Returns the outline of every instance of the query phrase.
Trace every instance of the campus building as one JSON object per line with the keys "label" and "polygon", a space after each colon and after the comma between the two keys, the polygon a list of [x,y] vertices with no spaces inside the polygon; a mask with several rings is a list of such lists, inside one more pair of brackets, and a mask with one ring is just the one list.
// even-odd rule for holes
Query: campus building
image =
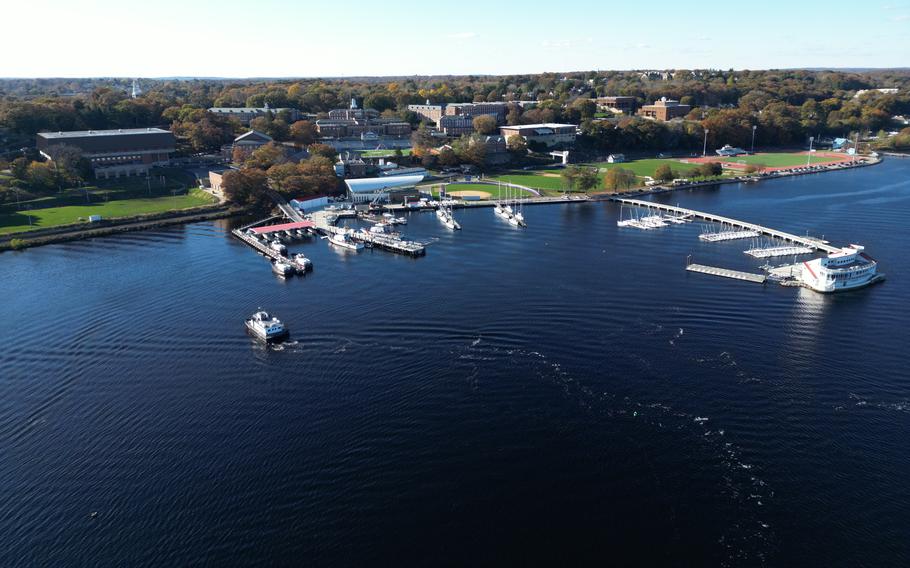
{"label": "campus building", "polygon": [[169,164],[170,154],[175,151],[175,137],[170,131],[157,128],[142,128],[138,129],[100,130],[37,133],[37,148],[44,157],[53,160],[61,146],[74,147],[81,151],[83,157],[89,160],[95,177],[104,179],[125,176],[146,175],[150,168]]}
{"label": "campus building", "polygon": [[474,103],[452,103],[445,106],[444,114],[449,116],[462,115],[472,116],[489,115],[496,117],[498,123],[503,123],[508,111],[508,105],[503,102],[478,102]]}
{"label": "campus building", "polygon": [[470,115],[446,115],[440,117],[437,125],[438,131],[448,136],[459,136],[465,134],[469,134],[474,132],[473,121],[474,117]]}
{"label": "campus building", "polygon": [[413,188],[424,179],[423,175],[416,175],[394,176],[376,178],[350,179],[345,181],[351,200],[355,203],[371,202],[375,200],[390,200],[397,196],[404,194],[414,193]]}
{"label": "campus building", "polygon": [[252,119],[270,115],[275,116],[279,113],[283,112],[289,115],[289,121],[293,122],[300,120],[306,116],[298,110],[293,108],[270,108],[267,104],[263,107],[210,107],[207,112],[217,115],[236,119],[243,125],[248,126]]}
{"label": "campus building", "polygon": [[595,99],[598,111],[606,111],[631,115],[635,112],[636,98],[631,96],[604,96]]}
{"label": "campus building", "polygon": [[506,126],[500,127],[500,134],[506,141],[513,136],[520,136],[528,142],[535,142],[550,147],[561,145],[569,145],[575,143],[577,126],[570,124],[543,123],[538,124]]}
{"label": "campus building", "polygon": [[233,143],[222,147],[222,156],[229,161],[233,159],[233,152],[235,148],[241,149],[245,156],[249,156],[257,149],[274,141],[271,137],[261,132],[255,130],[251,130],[235,138]]}
{"label": "campus building", "polygon": [[681,104],[677,101],[663,97],[651,105],[645,105],[640,108],[637,113],[640,116],[660,121],[667,121],[679,117],[684,117],[692,110],[690,105]]}
{"label": "campus building", "polygon": [[440,118],[444,115],[446,106],[444,105],[431,105],[428,100],[426,104],[412,104],[407,106],[408,111],[416,113],[424,119],[437,125]]}

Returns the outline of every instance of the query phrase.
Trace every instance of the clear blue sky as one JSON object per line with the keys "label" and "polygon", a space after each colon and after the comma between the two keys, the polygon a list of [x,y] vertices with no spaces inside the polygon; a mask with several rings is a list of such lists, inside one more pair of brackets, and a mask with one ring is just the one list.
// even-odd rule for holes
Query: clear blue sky
{"label": "clear blue sky", "polygon": [[0,33],[0,77],[173,76],[329,76],[443,74],[499,74],[602,69],[677,68],[885,67],[910,66],[910,0],[823,1],[739,0],[705,2],[665,1],[617,2],[574,0],[542,3],[530,1],[505,5],[495,0],[363,1],[209,0],[93,0],[86,2],[47,0],[38,3],[13,0],[3,8],[4,24]]}

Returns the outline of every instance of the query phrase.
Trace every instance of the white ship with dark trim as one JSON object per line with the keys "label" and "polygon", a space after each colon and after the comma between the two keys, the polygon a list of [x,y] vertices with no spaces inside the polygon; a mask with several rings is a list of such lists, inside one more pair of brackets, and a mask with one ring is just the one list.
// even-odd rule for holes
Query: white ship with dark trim
{"label": "white ship with dark trim", "polygon": [[877,272],[877,262],[865,253],[863,246],[852,244],[824,257],[804,262],[799,278],[802,284],[816,291],[826,293],[856,289],[881,280],[885,277]]}
{"label": "white ship with dark trim", "polygon": [[244,322],[249,332],[256,337],[267,342],[287,337],[289,330],[278,318],[269,315],[266,311],[259,310]]}

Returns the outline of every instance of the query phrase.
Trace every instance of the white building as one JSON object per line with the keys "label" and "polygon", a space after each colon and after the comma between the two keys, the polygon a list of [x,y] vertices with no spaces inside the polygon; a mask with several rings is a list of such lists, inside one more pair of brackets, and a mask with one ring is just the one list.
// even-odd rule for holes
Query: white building
{"label": "white building", "polygon": [[315,196],[290,200],[289,204],[296,209],[308,213],[322,209],[328,205],[328,197],[323,195],[324,196]]}
{"label": "white building", "polygon": [[365,178],[345,180],[348,192],[353,202],[357,203],[370,202],[378,198],[385,198],[392,192],[413,187],[424,179],[425,175],[407,175],[405,176],[392,176],[377,178]]}

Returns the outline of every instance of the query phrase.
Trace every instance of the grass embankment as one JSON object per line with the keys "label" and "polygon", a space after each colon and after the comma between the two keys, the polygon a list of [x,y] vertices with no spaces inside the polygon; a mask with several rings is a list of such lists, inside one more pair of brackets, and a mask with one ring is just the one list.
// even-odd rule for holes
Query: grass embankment
{"label": "grass embankment", "polygon": [[105,220],[179,210],[214,204],[215,200],[208,194],[198,189],[185,190],[186,182],[177,175],[169,174],[162,185],[160,180],[149,183],[143,178],[128,178],[103,182],[95,186],[69,189],[62,192],[17,203],[13,201],[0,206],[0,235],[86,222],[91,215],[101,215]]}

